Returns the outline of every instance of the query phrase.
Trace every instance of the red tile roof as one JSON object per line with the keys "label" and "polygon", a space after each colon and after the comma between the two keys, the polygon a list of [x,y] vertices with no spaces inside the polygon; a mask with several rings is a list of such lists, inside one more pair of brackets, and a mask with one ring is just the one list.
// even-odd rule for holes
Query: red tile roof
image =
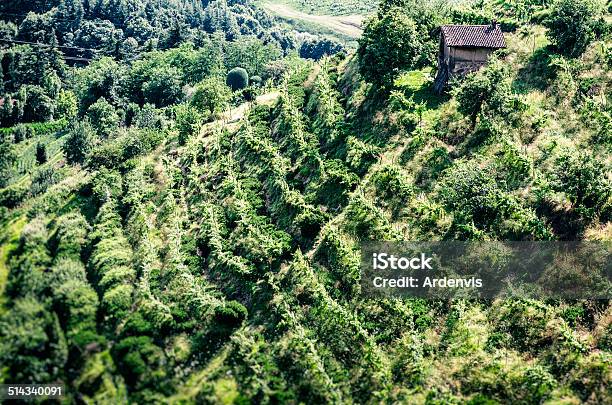
{"label": "red tile roof", "polygon": [[504,36],[499,25],[444,25],[441,28],[446,45],[452,47],[472,47],[495,48],[503,48],[506,46]]}

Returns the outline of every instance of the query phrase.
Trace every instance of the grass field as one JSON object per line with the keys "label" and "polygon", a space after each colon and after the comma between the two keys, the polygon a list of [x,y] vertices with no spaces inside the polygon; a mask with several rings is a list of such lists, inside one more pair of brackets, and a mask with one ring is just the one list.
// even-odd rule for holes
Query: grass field
{"label": "grass field", "polygon": [[335,33],[352,39],[356,39],[362,34],[362,28],[363,16],[355,14],[342,16],[326,15],[316,15],[310,14],[297,10],[289,5],[269,2],[265,2],[261,5],[270,12],[288,20],[295,20],[315,24],[329,29]]}
{"label": "grass field", "polygon": [[377,0],[297,0],[280,0],[273,3],[288,5],[295,9],[311,15],[323,15],[342,16],[358,14],[359,15],[366,15],[375,11],[378,4]]}

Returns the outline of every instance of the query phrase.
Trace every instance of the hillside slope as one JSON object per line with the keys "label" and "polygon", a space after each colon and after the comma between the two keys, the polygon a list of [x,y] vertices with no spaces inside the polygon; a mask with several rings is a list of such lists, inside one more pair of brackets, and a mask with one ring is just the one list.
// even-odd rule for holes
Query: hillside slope
{"label": "hillside slope", "polygon": [[[609,40],[594,41],[578,59],[558,55],[541,25],[533,23],[505,34],[509,47],[497,53],[485,68],[452,85],[447,95],[433,94],[431,66],[397,69],[387,89],[365,82],[359,54],[339,55],[316,62],[292,57],[273,59],[264,44],[209,38],[204,46],[189,44],[167,50],[143,52],[132,63],[103,58],[51,81],[50,63],[39,63],[40,83],[26,88],[33,95],[55,94],[59,103],[52,110],[57,122],[22,123],[3,129],[1,146],[19,162],[0,193],[0,383],[65,383],[68,403],[169,403],[174,404],[317,403],[474,403],[609,403],[611,395],[612,307],[608,300],[513,299],[495,300],[373,299],[360,295],[360,245],[366,241],[439,240],[612,240],[612,160],[609,99],[612,82]],[[40,55],[19,48],[9,56],[20,52],[46,62]]]}

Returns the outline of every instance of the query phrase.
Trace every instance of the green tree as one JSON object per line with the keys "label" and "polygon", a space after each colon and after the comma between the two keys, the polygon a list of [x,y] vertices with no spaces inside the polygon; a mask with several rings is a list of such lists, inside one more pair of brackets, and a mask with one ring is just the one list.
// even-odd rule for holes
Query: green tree
{"label": "green tree", "polygon": [[30,188],[30,193],[35,196],[43,193],[47,191],[50,187],[58,182],[59,177],[54,168],[50,166],[38,168],[32,175],[32,178]]}
{"label": "green tree", "polygon": [[236,67],[229,71],[226,80],[226,84],[233,90],[231,91],[236,91],[244,89],[248,87],[249,81],[249,77],[247,72],[244,68]]}
{"label": "green tree", "polygon": [[40,142],[39,141],[36,145],[36,160],[39,165],[46,163],[48,158],[47,154],[46,145]]}
{"label": "green tree", "polygon": [[371,18],[367,23],[363,34],[359,41],[358,55],[360,72],[366,80],[372,83],[379,88],[388,88],[392,85],[394,77],[401,71],[415,68],[423,50],[423,45],[417,32],[417,28],[413,20],[406,15],[400,8],[394,7],[381,17],[376,16]]}
{"label": "green tree", "polygon": [[478,115],[483,111],[488,111],[494,117],[508,118],[515,110],[521,110],[516,108],[512,102],[513,98],[511,90],[510,73],[504,64],[498,60],[492,59],[486,68],[474,73],[468,75],[455,93],[458,103],[458,108],[459,112],[466,116],[470,117],[473,129],[476,125]]}
{"label": "green tree", "polygon": [[182,75],[178,68],[169,66],[160,67],[159,66],[152,70],[148,79],[143,86],[143,93],[146,102],[152,103],[158,107],[165,107],[179,102],[182,96]]}
{"label": "green tree", "polygon": [[191,104],[202,112],[203,112],[212,117],[218,116],[228,105],[229,101],[231,98],[231,90],[222,80],[216,77],[212,77],[207,79],[206,79],[197,85],[191,100]]}
{"label": "green tree", "polygon": [[601,13],[601,3],[597,0],[558,0],[553,6],[549,18],[544,22],[548,30],[547,35],[558,51],[566,56],[575,57],[579,56],[586,50],[588,46],[595,38],[596,27]]}
{"label": "green tree", "polygon": [[17,156],[14,148],[12,143],[5,137],[0,139],[0,188],[5,187],[8,183],[13,174],[14,166],[17,160]]}
{"label": "green tree", "polygon": [[464,115],[470,117],[472,124],[472,128],[475,128],[478,115],[481,111],[492,90],[494,85],[485,74],[470,74],[465,79],[458,91],[456,96],[459,103],[458,110]]}
{"label": "green tree", "polygon": [[24,87],[26,94],[26,101],[23,114],[23,121],[28,122],[48,121],[53,119],[55,111],[55,103],[46,93],[42,87],[29,85]]}
{"label": "green tree", "polygon": [[79,28],[80,25],[84,16],[84,10],[82,0],[61,0],[58,6],[55,16],[58,29],[62,32],[72,32]]}
{"label": "green tree", "polygon": [[68,120],[70,120],[77,116],[78,110],[78,103],[77,99],[75,95],[72,91],[68,90],[67,91],[61,90],[58,95],[56,111],[57,118],[62,118]]}
{"label": "green tree", "polygon": [[227,68],[240,66],[252,74],[260,74],[267,63],[277,59],[281,56],[281,52],[278,46],[271,44],[264,44],[260,39],[246,37],[233,42],[228,42],[226,46],[225,65]]}
{"label": "green tree", "polygon": [[72,164],[83,163],[95,145],[97,141],[96,135],[88,122],[74,122],[69,131],[66,140],[62,146],[62,149],[68,162]]}
{"label": "green tree", "polygon": [[118,128],[119,124],[120,118],[115,109],[105,98],[101,98],[90,106],[87,111],[87,117],[93,129],[96,130],[99,135],[103,137],[108,137]]}
{"label": "green tree", "polygon": [[126,74],[126,67],[118,63],[111,58],[104,57],[93,62],[85,68],[77,70],[75,77],[75,92],[80,102],[80,112],[85,113],[90,106],[102,97],[115,105],[119,105],[121,94],[121,89],[123,88]]}

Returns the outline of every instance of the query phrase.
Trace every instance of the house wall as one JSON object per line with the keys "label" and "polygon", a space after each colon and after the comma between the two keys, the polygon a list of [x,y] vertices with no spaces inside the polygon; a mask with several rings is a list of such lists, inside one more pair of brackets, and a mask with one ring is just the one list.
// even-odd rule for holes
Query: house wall
{"label": "house wall", "polygon": [[486,62],[491,54],[494,50],[487,48],[466,48],[454,47],[449,49],[449,53],[450,59],[456,62]]}
{"label": "house wall", "polygon": [[439,63],[435,86],[436,92],[441,93],[449,77],[458,76],[462,76],[468,73],[476,71],[486,64],[490,56],[496,49],[484,48],[450,47],[445,43],[443,36],[440,41],[439,50]]}

